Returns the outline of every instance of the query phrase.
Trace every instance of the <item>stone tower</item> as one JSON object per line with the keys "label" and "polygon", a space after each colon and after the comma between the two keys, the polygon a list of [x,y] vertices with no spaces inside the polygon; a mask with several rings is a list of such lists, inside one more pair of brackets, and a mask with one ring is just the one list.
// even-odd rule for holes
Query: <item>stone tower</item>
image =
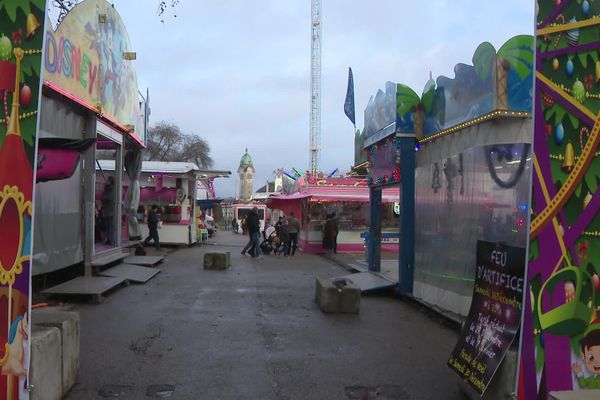
{"label": "stone tower", "polygon": [[248,150],[246,147],[246,152],[241,158],[239,166],[238,171],[240,182],[239,195],[239,199],[244,202],[252,200],[253,188],[253,178],[255,171],[253,165],[251,156],[248,154]]}

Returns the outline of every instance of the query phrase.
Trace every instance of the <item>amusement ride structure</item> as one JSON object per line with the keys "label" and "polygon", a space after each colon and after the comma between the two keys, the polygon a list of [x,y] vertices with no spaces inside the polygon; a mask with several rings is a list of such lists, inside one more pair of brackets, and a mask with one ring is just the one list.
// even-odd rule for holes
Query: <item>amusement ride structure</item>
{"label": "amusement ride structure", "polygon": [[321,15],[322,9],[321,4],[321,0],[311,0],[311,75],[310,79],[311,93],[310,126],[310,143],[309,147],[310,161],[310,170],[313,175],[317,173],[319,164],[321,139],[321,86],[322,54],[321,31]]}

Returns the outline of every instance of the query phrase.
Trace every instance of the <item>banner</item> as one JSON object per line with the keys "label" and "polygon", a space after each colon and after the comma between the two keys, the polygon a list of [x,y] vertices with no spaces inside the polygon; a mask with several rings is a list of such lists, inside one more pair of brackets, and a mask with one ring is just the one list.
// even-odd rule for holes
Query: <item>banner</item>
{"label": "banner", "polygon": [[347,92],[344,107],[344,111],[346,115],[354,125],[356,125],[355,120],[355,112],[354,93],[354,89],[353,76],[351,68],[349,68],[349,72],[348,81]]}
{"label": "banner", "polygon": [[31,264],[35,162],[34,161],[39,103],[43,37],[46,6],[46,0],[0,0],[0,98],[4,104],[0,109],[0,365],[0,399],[28,399],[28,385],[30,340]]}
{"label": "banner", "polygon": [[477,241],[476,274],[470,311],[458,341],[447,363],[455,372],[482,396],[516,336],[521,320],[524,283],[525,249],[493,242]]}
{"label": "banner", "polygon": [[528,274],[528,286],[522,335],[520,399],[546,399],[552,391],[600,389],[600,238],[600,194],[597,189],[600,176],[600,159],[598,151],[600,140],[600,56],[598,50],[600,46],[600,1],[568,1],[539,0],[536,12],[536,52],[534,163]]}

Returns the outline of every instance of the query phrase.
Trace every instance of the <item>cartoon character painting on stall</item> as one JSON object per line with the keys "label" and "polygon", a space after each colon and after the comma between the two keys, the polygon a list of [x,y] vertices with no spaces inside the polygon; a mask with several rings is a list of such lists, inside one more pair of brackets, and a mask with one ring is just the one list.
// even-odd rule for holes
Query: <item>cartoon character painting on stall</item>
{"label": "cartoon character painting on stall", "polygon": [[31,243],[33,219],[34,153],[36,139],[38,102],[40,90],[40,77],[43,36],[43,24],[46,7],[46,0],[0,0],[0,243],[0,342],[0,399],[28,399],[28,380],[30,335],[29,312],[31,280]]}
{"label": "cartoon character painting on stall", "polygon": [[575,0],[569,1],[537,0],[536,5],[536,50],[534,159],[528,276],[528,288],[523,326],[519,399],[546,399],[551,391],[587,390],[600,387],[600,344],[598,340],[600,309],[600,196],[597,190],[600,177],[600,155],[598,151],[600,140],[600,35],[600,0]]}
{"label": "cartoon character painting on stall", "polygon": [[142,112],[140,110],[135,65],[134,56],[126,29],[116,9],[105,0],[87,0],[78,4],[67,14],[54,31],[49,25],[46,30],[47,46],[44,62],[44,79],[66,91],[90,105],[97,108],[101,113],[123,125],[134,127],[134,135],[143,140]]}

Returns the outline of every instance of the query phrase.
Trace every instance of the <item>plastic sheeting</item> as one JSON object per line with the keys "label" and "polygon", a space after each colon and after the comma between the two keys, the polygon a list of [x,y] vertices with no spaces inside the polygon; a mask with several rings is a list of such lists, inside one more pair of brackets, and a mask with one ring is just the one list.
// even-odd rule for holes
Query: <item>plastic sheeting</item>
{"label": "plastic sheeting", "polygon": [[[528,207],[531,167],[530,143],[531,120],[514,120],[475,127],[424,146],[417,154],[416,185],[416,227],[414,296],[424,302],[455,319],[462,319],[468,314],[473,288],[475,270],[476,240],[505,242],[510,245],[526,247],[529,212]],[[506,144],[506,137],[522,142],[514,145]],[[494,130],[496,134],[489,134],[488,130]]]}
{"label": "plastic sheeting", "polygon": [[137,211],[140,199],[140,178],[142,167],[142,154],[141,150],[132,150],[126,153],[124,163],[125,169],[130,182],[127,190],[124,208],[124,210],[128,217],[128,235],[130,240],[141,240],[142,238],[137,216]]}
{"label": "plastic sheeting", "polygon": [[[83,212],[82,205],[81,166],[79,165],[71,177],[67,179],[59,180],[36,184],[35,195],[35,217],[32,274],[37,275],[60,269],[83,261],[82,240],[82,218]],[[79,139],[83,138],[85,118],[59,101],[46,97],[42,97],[40,120],[40,138],[52,137],[56,138]]]}

